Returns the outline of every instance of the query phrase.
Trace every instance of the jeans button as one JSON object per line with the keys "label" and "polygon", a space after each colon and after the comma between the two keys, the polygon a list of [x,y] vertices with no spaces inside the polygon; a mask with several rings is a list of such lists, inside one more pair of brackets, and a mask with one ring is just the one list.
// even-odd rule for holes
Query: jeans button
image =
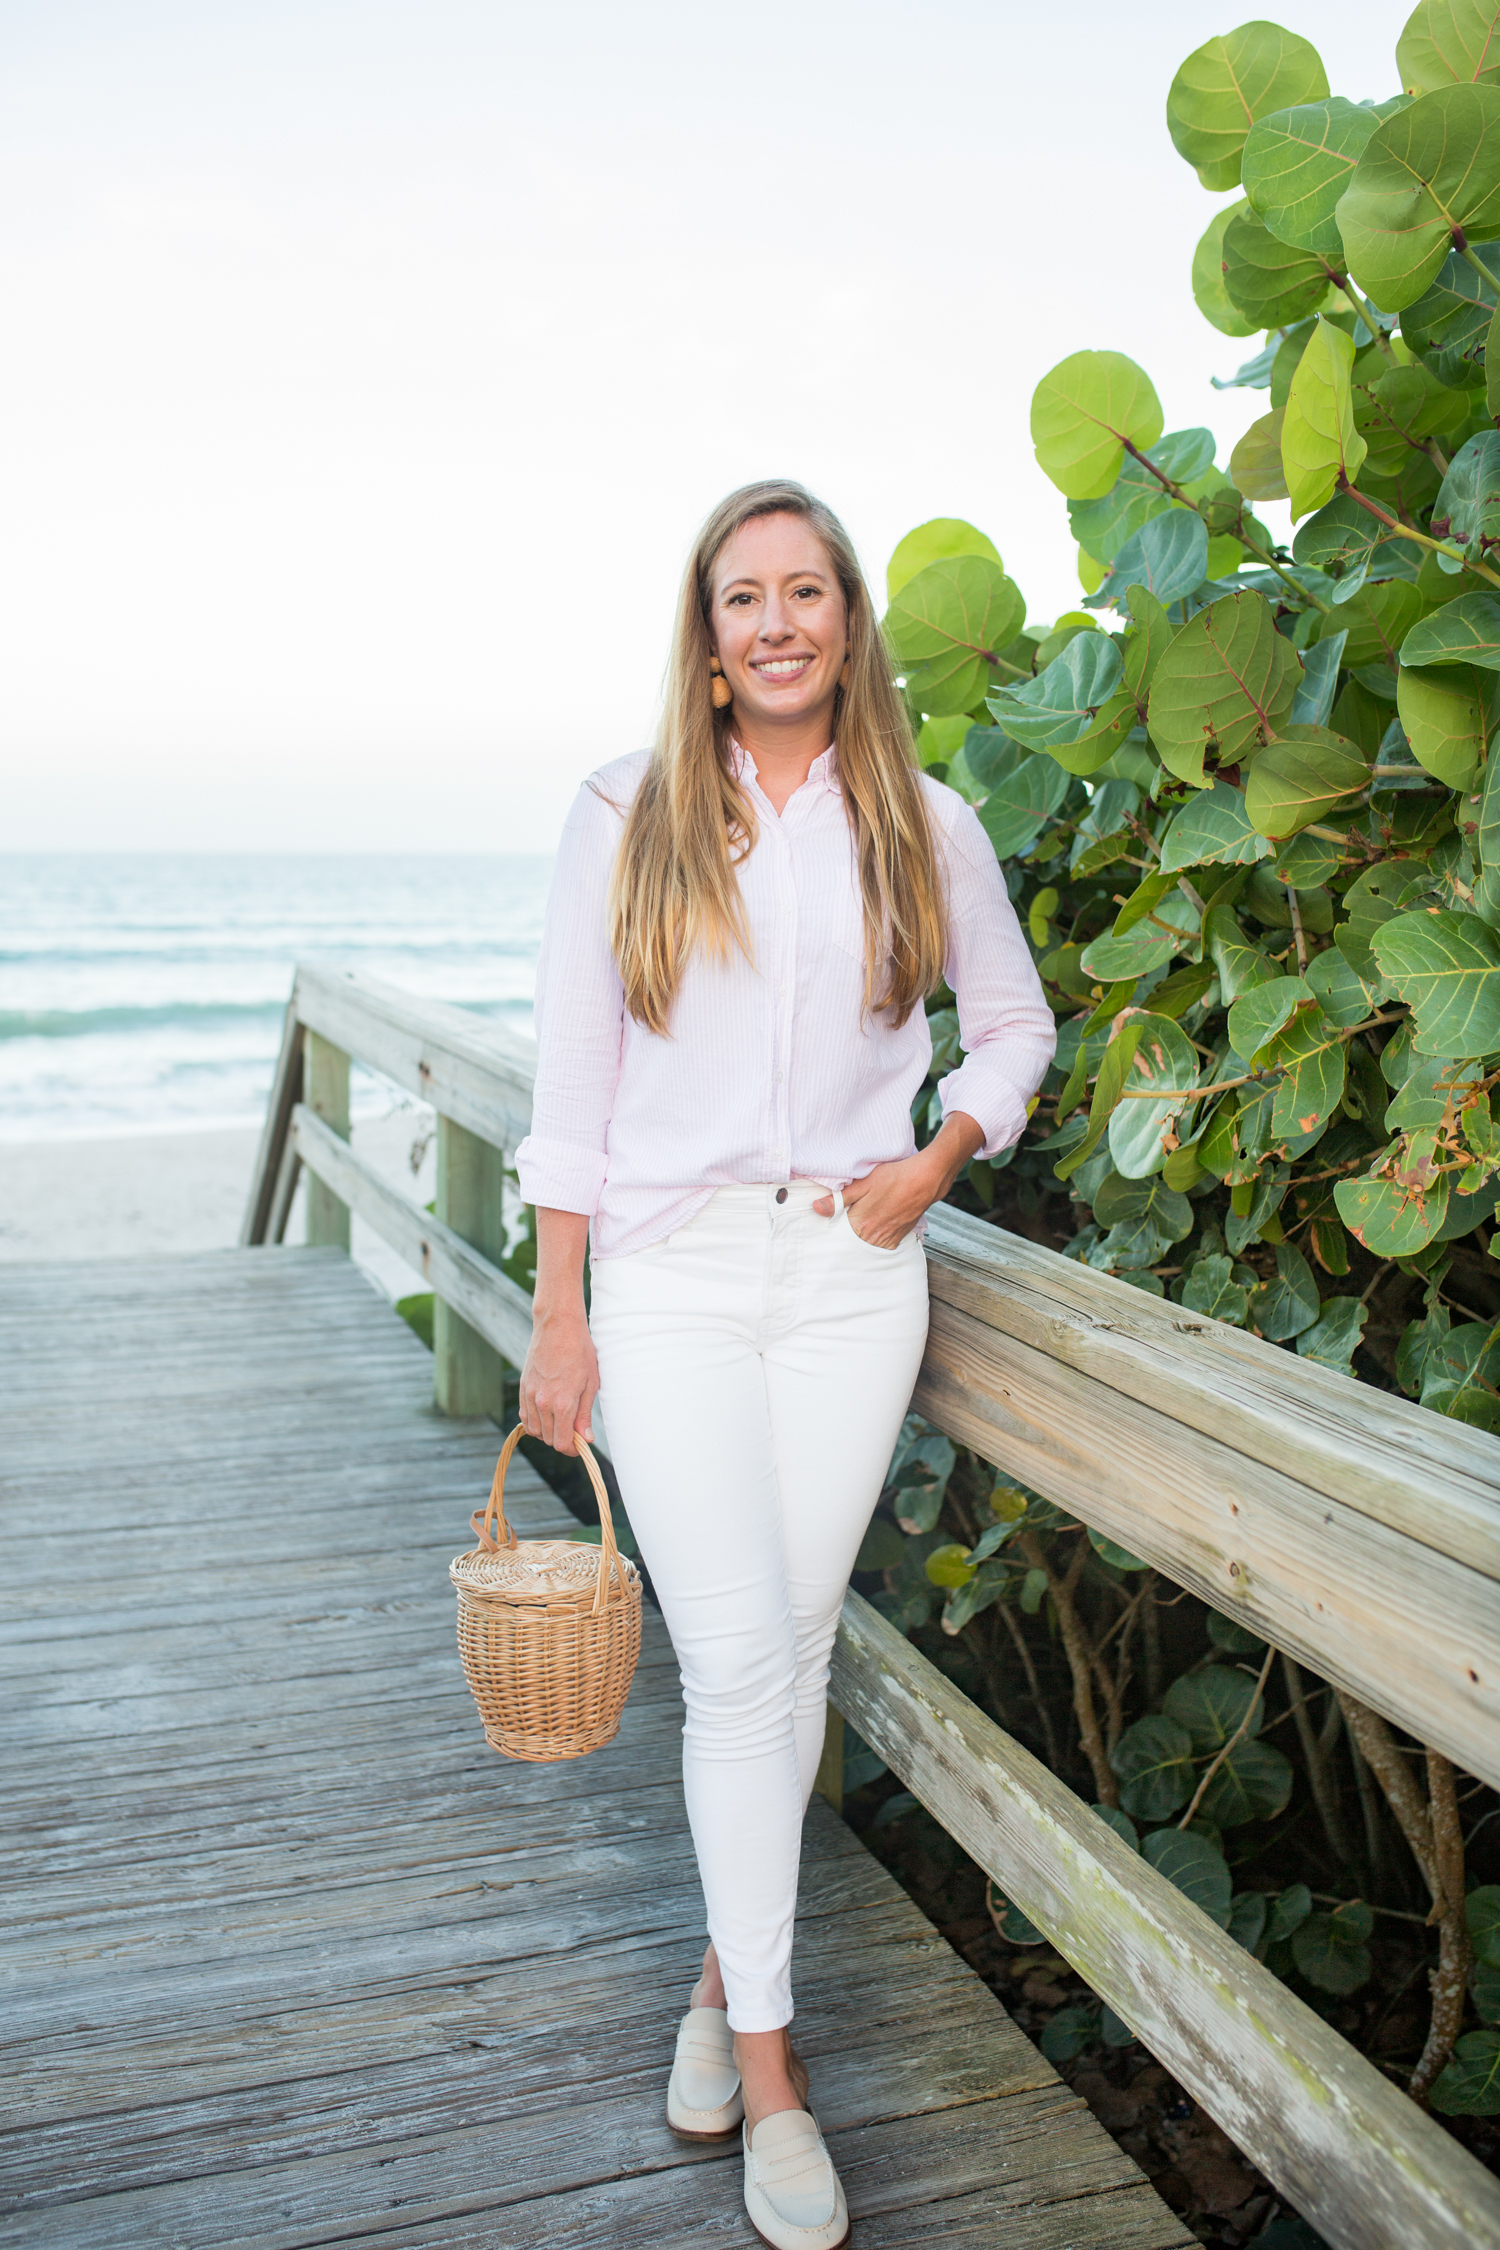
{"label": "jeans button", "polygon": [[777,1190],[775,1199],[778,1204],[783,1204],[787,1201],[788,1195],[788,1189],[783,1186]]}

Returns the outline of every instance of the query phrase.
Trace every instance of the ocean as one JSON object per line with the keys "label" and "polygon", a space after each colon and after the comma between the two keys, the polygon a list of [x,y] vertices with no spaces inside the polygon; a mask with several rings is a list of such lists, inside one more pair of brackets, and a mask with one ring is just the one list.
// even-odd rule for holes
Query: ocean
{"label": "ocean", "polygon": [[[295,964],[302,960],[348,966],[527,1033],[551,857],[0,855],[0,1139],[25,1141],[255,1123],[263,1114]],[[355,1110],[370,1113],[389,1097],[378,1081],[357,1070],[350,1091]]]}

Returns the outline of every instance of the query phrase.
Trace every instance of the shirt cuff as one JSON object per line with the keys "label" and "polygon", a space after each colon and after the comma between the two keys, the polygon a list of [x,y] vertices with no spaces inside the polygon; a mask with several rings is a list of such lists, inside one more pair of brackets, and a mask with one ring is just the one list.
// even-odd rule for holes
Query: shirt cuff
{"label": "shirt cuff", "polygon": [[597,1210],[607,1171],[607,1156],[603,1150],[528,1135],[516,1149],[515,1164],[522,1201],[534,1207],[563,1209],[593,1217]]}
{"label": "shirt cuff", "polygon": [[1027,1121],[1026,1100],[1015,1086],[988,1073],[988,1084],[967,1063],[938,1082],[938,1092],[944,1120],[956,1110],[973,1117],[987,1136],[977,1156],[987,1160],[1005,1151],[1020,1138]]}

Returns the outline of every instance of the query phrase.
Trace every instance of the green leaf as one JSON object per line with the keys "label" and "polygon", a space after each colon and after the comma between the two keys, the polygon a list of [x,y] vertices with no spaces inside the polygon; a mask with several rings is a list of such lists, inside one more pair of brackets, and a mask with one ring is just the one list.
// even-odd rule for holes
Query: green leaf
{"label": "green leaf", "polygon": [[1373,1962],[1366,1942],[1373,1929],[1374,1918],[1369,1908],[1359,1901],[1352,1901],[1331,1912],[1318,1911],[1309,1915],[1291,1935],[1292,1955],[1298,1971],[1318,1989],[1344,1997],[1362,1987],[1373,1973]]}
{"label": "green leaf", "polygon": [[1278,239],[1252,209],[1238,213],[1225,230],[1223,241],[1224,284],[1231,301],[1249,320],[1264,328],[1289,325],[1313,313],[1327,296],[1331,279],[1323,258]]}
{"label": "green leaf", "polygon": [[1196,910],[1180,891],[1175,891],[1152,908],[1152,917],[1118,937],[1110,933],[1091,941],[1079,959],[1084,973],[1099,981],[1108,982],[1138,976],[1162,964],[1197,936],[1198,919]]}
{"label": "green leaf", "polygon": [[1003,571],[1000,554],[984,533],[962,519],[935,519],[909,532],[898,544],[889,561],[887,571],[887,597],[890,602],[916,575],[934,562],[969,555],[985,557]]}
{"label": "green leaf", "polygon": [[1260,1942],[1264,1932],[1269,1903],[1265,1894],[1257,1892],[1239,1892],[1232,1897],[1228,1929],[1230,1935],[1249,1951],[1253,1952]]}
{"label": "green leaf", "polygon": [[1469,788],[1485,751],[1489,684],[1470,666],[1435,666],[1424,669],[1402,666],[1397,683],[1398,714],[1412,750],[1422,767],[1447,787],[1461,792]]}
{"label": "green leaf", "polygon": [[1369,140],[1335,214],[1353,275],[1362,290],[1387,312],[1413,305],[1436,275],[1458,234],[1479,242],[1500,235],[1500,87],[1453,84],[1426,94],[1380,124]]}
{"label": "green leaf", "polygon": [[[1087,1533],[1091,1545],[1104,1561],[1114,1568],[1128,1573],[1151,1568],[1150,1564],[1089,1527]],[[1191,1220],[1189,1226],[1184,1232],[1190,1231]]]}
{"label": "green leaf", "polygon": [[1368,445],[1356,430],[1351,375],[1354,358],[1353,338],[1320,315],[1296,369],[1285,406],[1282,433],[1282,460],[1294,519],[1325,506],[1342,480],[1353,483],[1365,459]]}
{"label": "green leaf", "polygon": [[1464,549],[1471,559],[1483,560],[1500,541],[1500,431],[1490,429],[1468,439],[1454,457],[1440,487],[1430,524],[1432,534]]}
{"label": "green leaf", "polygon": [[1111,1114],[1108,1131],[1110,1152],[1117,1170],[1129,1178],[1141,1178],[1159,1171],[1167,1153],[1162,1132],[1195,1100],[1198,1090],[1198,1056],[1187,1036],[1169,1019],[1147,1013],[1131,1018],[1140,1032],[1123,1091],[1135,1096],[1146,1092],[1156,1098],[1121,1098]]}
{"label": "green leaf", "polygon": [[1259,323],[1246,318],[1229,296],[1224,277],[1224,237],[1234,218],[1250,208],[1244,199],[1216,213],[1195,248],[1191,269],[1191,288],[1196,305],[1206,319],[1223,334],[1237,338],[1255,333]]}
{"label": "green leaf", "polygon": [[1477,912],[1490,925],[1500,925],[1500,757],[1493,757],[1487,762],[1480,791],[1473,845],[1475,858],[1478,862],[1474,886],[1474,902]]}
{"label": "green leaf", "polygon": [[1204,944],[1217,973],[1225,1002],[1231,1004],[1243,993],[1278,976],[1279,972],[1260,948],[1251,943],[1229,905],[1212,905],[1205,917],[1203,927]]}
{"label": "green leaf", "polygon": [[1243,151],[1242,178],[1250,203],[1272,233],[1285,243],[1343,266],[1343,243],[1333,211],[1378,120],[1371,109],[1336,96],[1267,114],[1252,125]]}
{"label": "green leaf", "polygon": [[1162,1704],[1166,1715],[1187,1731],[1197,1756],[1211,1756],[1224,1746],[1250,1714],[1249,1736],[1258,1734],[1265,1715],[1254,1683],[1244,1672],[1221,1666],[1215,1666],[1179,1677],[1168,1688]]}
{"label": "green leaf", "polygon": [[935,764],[950,765],[964,748],[973,724],[967,713],[962,713],[927,719],[920,729],[917,742],[918,762],[924,769]]}
{"label": "green leaf", "polygon": [[1251,1300],[1251,1319],[1256,1331],[1269,1341],[1280,1343],[1293,1339],[1315,1323],[1321,1310],[1316,1279],[1301,1252],[1292,1244],[1284,1242],[1276,1247],[1276,1275],[1255,1292]]}
{"label": "green leaf", "polygon": [[1480,1323],[1465,1323],[1434,1339],[1425,1356],[1421,1372],[1420,1403],[1431,1410],[1492,1431],[1500,1420],[1500,1401],[1494,1394],[1500,1374],[1500,1331]]}
{"label": "green leaf", "polygon": [[1363,978],[1350,964],[1337,946],[1331,946],[1311,961],[1304,980],[1319,1002],[1327,1019],[1341,1028],[1350,1028],[1375,1013],[1389,989],[1379,977]]}
{"label": "green leaf", "polygon": [[1135,1823],[1121,1809],[1094,1803],[1090,1809],[1127,1844],[1130,1849],[1138,1852],[1140,1848],[1139,1836]]}
{"label": "green leaf", "polygon": [[1150,996],[1152,1012],[1178,1022],[1203,998],[1213,980],[1214,973],[1210,962],[1200,962],[1178,970],[1153,989]]}
{"label": "green leaf", "polygon": [[1128,1816],[1137,1821],[1162,1821],[1184,1806],[1193,1789],[1192,1744],[1187,1731],[1165,1716],[1150,1716],[1125,1729],[1109,1760],[1121,1783],[1121,1805]]}
{"label": "green leaf", "polygon": [[1253,423],[1236,444],[1230,456],[1230,472],[1237,487],[1251,501],[1271,502],[1289,498],[1281,450],[1285,406],[1279,406]]}
{"label": "green leaf", "polygon": [[1386,700],[1394,700],[1396,689],[1395,664],[1398,652],[1427,605],[1420,590],[1413,584],[1394,581],[1367,586],[1340,606],[1335,616],[1321,630],[1327,634],[1341,629],[1348,634],[1342,661],[1347,668],[1367,667],[1374,663],[1388,663],[1391,668]]}
{"label": "green leaf", "polygon": [[1477,916],[1440,910],[1399,913],[1374,932],[1373,949],[1380,968],[1415,1015],[1414,1043],[1421,1053],[1461,1057],[1485,1055],[1500,1047],[1500,936]]}
{"label": "green leaf", "polygon": [[1219,780],[1211,789],[1188,802],[1175,817],[1162,842],[1161,870],[1165,873],[1213,863],[1251,864],[1269,854],[1271,847],[1266,838],[1258,833],[1249,816],[1244,793]]}
{"label": "green leaf", "polygon": [[1230,1655],[1262,1658],[1267,1644],[1264,1639],[1216,1610],[1210,1610],[1206,1620],[1206,1631],[1214,1649]]}
{"label": "green leaf", "polygon": [[1122,936],[1153,914],[1163,899],[1177,888],[1177,877],[1170,871],[1159,866],[1146,874],[1121,907],[1113,926],[1113,935]]}
{"label": "green leaf", "polygon": [[1295,1012],[1310,996],[1310,988],[1297,976],[1278,976],[1274,980],[1258,983],[1237,998],[1230,1006],[1227,1019],[1228,1032],[1235,1053],[1253,1063],[1262,1047],[1278,1033]]}
{"label": "green leaf", "polygon": [[1205,43],[1186,59],[1172,81],[1167,103],[1167,123],[1175,148],[1197,169],[1201,183],[1213,193],[1230,188],[1239,182],[1241,157],[1250,127],[1259,118],[1287,107],[1324,98],[1330,93],[1322,62],[1309,42],[1273,24],[1256,20]]}
{"label": "green leaf", "polygon": [[1199,1257],[1184,1282],[1181,1301],[1184,1310],[1224,1321],[1233,1325],[1244,1325],[1247,1318],[1249,1291],[1233,1279],[1234,1261],[1228,1256],[1214,1251]]}
{"label": "green leaf", "polygon": [[1293,559],[1300,565],[1322,569],[1337,578],[1332,597],[1337,604],[1347,600],[1360,590],[1369,576],[1409,575],[1410,543],[1389,536],[1386,526],[1352,497],[1342,493],[1301,523],[1293,541]]}
{"label": "green leaf", "polygon": [[1332,711],[1347,634],[1341,631],[1323,637],[1303,652],[1303,677],[1297,688],[1290,714],[1291,724],[1325,728]]}
{"label": "green leaf", "polygon": [[1420,0],[1397,42],[1396,58],[1402,84],[1410,94],[1423,93],[1451,83],[1494,83],[1500,80],[1500,44],[1496,38],[1497,7],[1494,0]]}
{"label": "green leaf", "polygon": [[1251,765],[1246,788],[1246,810],[1258,830],[1276,841],[1295,834],[1310,823],[1326,821],[1343,801],[1357,794],[1368,782],[1369,770],[1361,753],[1353,744],[1323,727],[1287,725]]}
{"label": "green leaf", "polygon": [[[1110,730],[1119,716],[1117,693],[1124,673],[1118,641],[1101,632],[1080,632],[1039,675],[1021,684],[997,689],[989,698],[989,707],[1004,732],[1034,751],[1077,744]],[[1134,724],[1134,698],[1129,699],[1130,721]]]}
{"label": "green leaf", "polygon": [[1066,798],[1072,777],[1049,757],[1034,754],[997,729],[974,729],[965,748],[971,768],[988,792],[977,814],[999,859],[1003,860],[1025,853]]}
{"label": "green leaf", "polygon": [[1434,1183],[1408,1169],[1389,1177],[1360,1177],[1335,1183],[1335,1205],[1346,1227],[1367,1250],[1379,1257],[1414,1256],[1436,1238],[1446,1216],[1450,1190],[1448,1175],[1439,1175]]}
{"label": "green leaf", "polygon": [[1209,536],[1202,518],[1194,511],[1171,505],[1166,512],[1155,515],[1120,547],[1094,594],[1086,598],[1091,608],[1111,604],[1119,609],[1129,589],[1140,585],[1165,606],[1197,590],[1207,574]]}
{"label": "green leaf", "polygon": [[1193,1230],[1193,1211],[1187,1197],[1166,1186],[1159,1176],[1135,1180],[1111,1171],[1092,1200],[1095,1219],[1101,1226],[1112,1227],[1129,1220],[1150,1216],[1167,1244],[1184,1239]]}
{"label": "green leaf", "polygon": [[1321,1009],[1314,1000],[1302,1008],[1266,1046],[1263,1061],[1284,1073],[1275,1088],[1271,1132],[1277,1142],[1291,1142],[1318,1133],[1342,1098],[1346,1077],[1346,1046],[1324,1017]]}
{"label": "green leaf", "polygon": [[937,561],[919,571],[892,602],[886,616],[886,630],[899,663],[911,673],[910,694],[921,710],[939,715],[973,710],[990,686],[996,653],[1014,637],[1024,619],[1024,597],[996,563],[985,557],[971,555]]}
{"label": "green leaf", "polygon": [[1305,1884],[1297,1883],[1286,1888],[1271,1901],[1266,1930],[1267,1943],[1285,1943],[1312,1912],[1311,1893]]}
{"label": "green leaf", "polygon": [[1500,1885],[1483,1885],[1468,1894],[1466,1901],[1466,1922],[1476,1961],[1500,1969]]}
{"label": "green leaf", "polygon": [[1430,2098],[1432,2108],[1445,2115],[1493,2116],[1500,2113],[1500,2028],[1490,2026],[1462,2035],[1455,2043],[1453,2055],[1433,2087]]}
{"label": "green leaf", "polygon": [[1083,351],[1071,355],[1048,373],[1037,387],[1031,406],[1031,435],[1039,466],[1068,498],[1091,498],[1107,493],[1120,475],[1126,439],[1143,452],[1161,437],[1165,420],[1151,381],[1137,364],[1120,353]]}
{"label": "green leaf", "polygon": [[[1495,278],[1487,285],[1466,256],[1454,249],[1446,256],[1429,288],[1401,316],[1402,339],[1439,383],[1463,391],[1487,370],[1487,340],[1496,302]],[[1474,258],[1494,277],[1500,275],[1500,247],[1472,244]]]}
{"label": "green leaf", "polygon": [[1221,1853],[1202,1834],[1162,1827],[1145,1836],[1141,1853],[1160,1873],[1223,1929],[1229,1926],[1233,1877]]}
{"label": "green leaf", "polygon": [[1296,1338],[1298,1355],[1352,1377],[1352,1354],[1359,1345],[1369,1309],[1353,1297],[1338,1297],[1325,1301],[1318,1321]]}
{"label": "green leaf", "polygon": [[1098,2018],[1094,2010],[1083,2004],[1073,2004],[1057,2009],[1049,2018],[1042,2031],[1039,2044],[1043,2055],[1056,2068],[1072,2061],[1097,2039]]}
{"label": "green leaf", "polygon": [[1181,483],[1193,481],[1213,465],[1214,437],[1207,429],[1195,428],[1166,434],[1141,460],[1127,454],[1116,482],[1102,498],[1069,502],[1069,522],[1073,537],[1097,561],[1108,566],[1127,540],[1153,517],[1174,506],[1173,500],[1147,462],[1153,463],[1166,475]]}
{"label": "green leaf", "polygon": [[1219,1829],[1228,1829],[1251,1821],[1275,1818],[1287,1809],[1293,1784],[1293,1767],[1284,1753],[1273,1744],[1247,1739],[1230,1751],[1208,1785],[1199,1807],[1199,1817]]}
{"label": "green leaf", "polygon": [[1081,1141],[1061,1159],[1055,1168],[1055,1176],[1061,1180],[1068,1179],[1092,1153],[1104,1135],[1112,1112],[1116,1105],[1141,1035],[1142,1018],[1134,1017],[1119,1025],[1110,1040],[1100,1064],[1086,1133]]}
{"label": "green leaf", "polygon": [[949,1589],[965,1586],[975,1576],[975,1568],[968,1560],[967,1548],[957,1543],[947,1543],[936,1548],[927,1556],[925,1566],[928,1578],[935,1585]]}
{"label": "green leaf", "polygon": [[1205,753],[1212,751],[1221,765],[1232,765],[1270,740],[1287,720],[1301,674],[1300,662],[1285,637],[1277,632],[1273,612],[1261,594],[1248,593],[1219,599],[1197,614],[1175,637],[1158,664],[1149,702],[1149,731],[1166,767],[1180,778],[1203,787]]}

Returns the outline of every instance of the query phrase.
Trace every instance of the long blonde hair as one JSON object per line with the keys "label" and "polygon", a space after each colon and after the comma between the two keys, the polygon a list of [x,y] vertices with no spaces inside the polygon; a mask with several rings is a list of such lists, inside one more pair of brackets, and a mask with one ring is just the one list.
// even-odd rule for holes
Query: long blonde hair
{"label": "long blonde hair", "polygon": [[754,810],[736,782],[729,759],[731,712],[714,708],[710,690],[710,619],[714,566],[726,542],[750,519],[783,513],[805,519],[823,543],[843,592],[847,618],[850,681],[835,694],[836,769],[850,825],[864,911],[866,1011],[885,1012],[898,1027],[941,980],[946,953],[946,914],[937,856],[915,764],[910,724],[851,541],[832,511],[795,482],[767,481],[741,488],[719,504],[700,530],[685,571],[678,602],[661,727],[650,764],[627,815],[609,890],[609,928],[630,1015],[653,1032],[664,1035],[685,965],[696,948],[721,958],[733,945],[750,954],[735,866],[756,844]]}

